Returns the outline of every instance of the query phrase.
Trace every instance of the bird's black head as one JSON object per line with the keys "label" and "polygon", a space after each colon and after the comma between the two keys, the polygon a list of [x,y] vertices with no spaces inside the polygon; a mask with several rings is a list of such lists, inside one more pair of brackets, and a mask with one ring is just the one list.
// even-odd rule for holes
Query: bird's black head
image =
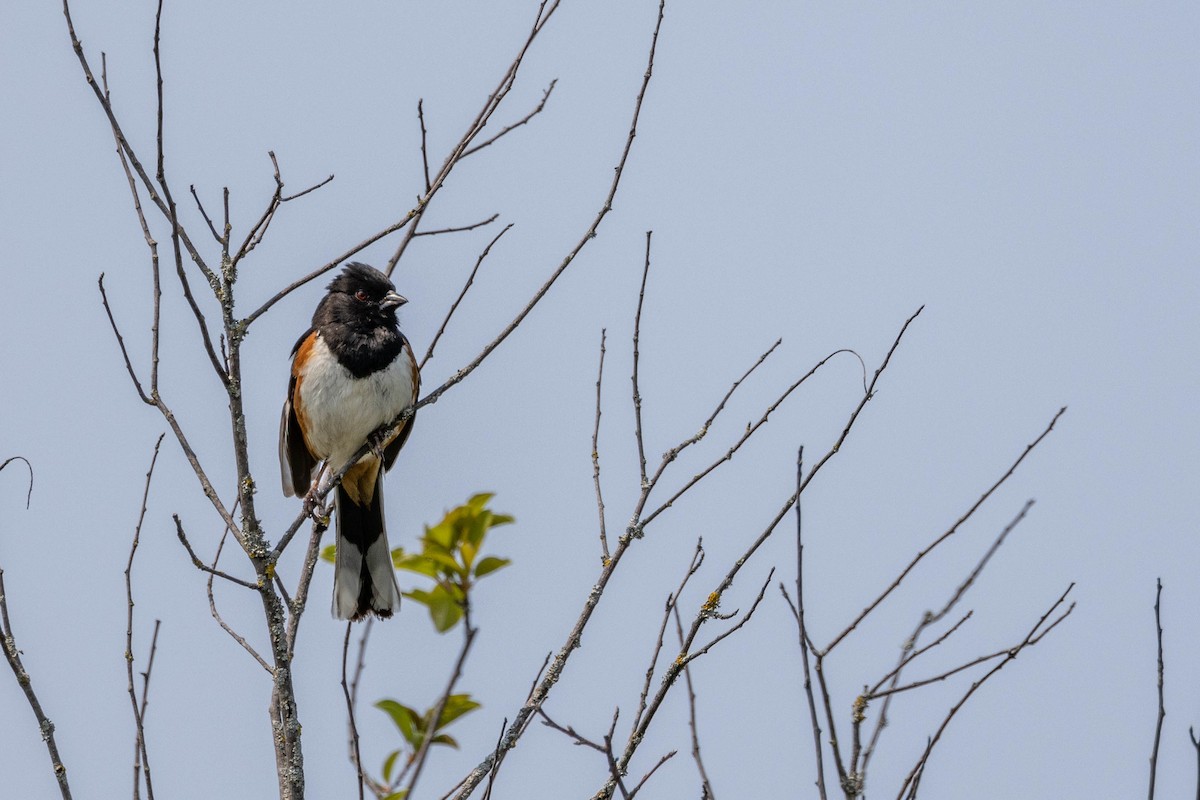
{"label": "bird's black head", "polygon": [[362,263],[350,262],[328,286],[328,294],[319,306],[313,320],[314,326],[318,327],[332,323],[347,326],[357,331],[364,332],[381,327],[396,328],[396,309],[408,301],[397,293],[393,284],[382,272]]}

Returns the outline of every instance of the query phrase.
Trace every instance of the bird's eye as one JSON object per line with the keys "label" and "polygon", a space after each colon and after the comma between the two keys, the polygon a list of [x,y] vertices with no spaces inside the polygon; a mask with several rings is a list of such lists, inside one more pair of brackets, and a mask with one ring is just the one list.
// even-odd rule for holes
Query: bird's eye
{"label": "bird's eye", "polygon": [[369,298],[367,292],[364,290],[360,289],[355,292],[355,297],[358,301],[362,302],[366,302]]}

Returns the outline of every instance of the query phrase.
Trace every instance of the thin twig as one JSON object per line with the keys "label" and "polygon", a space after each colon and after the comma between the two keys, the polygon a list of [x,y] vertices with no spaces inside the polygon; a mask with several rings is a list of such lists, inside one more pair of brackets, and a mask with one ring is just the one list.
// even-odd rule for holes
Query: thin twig
{"label": "thin twig", "polygon": [[32,685],[31,679],[20,658],[21,653],[16,644],[7,604],[7,596],[3,580],[4,569],[0,568],[0,642],[7,661],[35,716],[41,736],[46,744],[52,767],[63,800],[71,800],[71,795],[66,768],[61,759],[54,736],[55,726],[46,716]]}
{"label": "thin twig", "polygon": [[[702,759],[698,730],[696,707],[696,696],[689,665],[685,665],[684,669],[685,685],[688,699],[689,727],[692,745],[692,754],[701,779],[701,800],[715,800],[715,796]],[[684,641],[684,634],[677,604],[673,610],[677,635],[681,645]]]}
{"label": "thin twig", "polygon": [[634,323],[633,342],[632,397],[635,416],[635,435],[639,460],[640,484],[642,488],[648,486],[644,440],[644,430],[642,422],[642,399],[638,380],[639,372],[639,348],[641,319],[647,279],[650,267],[650,255],[652,231],[647,231],[645,258]]}
{"label": "thin twig", "polygon": [[287,628],[287,640],[289,656],[294,654],[300,620],[305,609],[311,582],[320,553],[320,542],[328,522],[328,516],[318,515],[319,521],[314,521],[309,541],[293,601],[289,605],[289,614]]}
{"label": "thin twig", "polygon": [[[665,0],[660,0],[660,5],[643,80],[637,97],[629,131],[608,192],[601,207],[580,239],[518,314],[469,364],[460,369],[444,383],[419,401],[418,407],[436,402],[446,391],[460,382],[483,362],[524,320],[588,243],[596,237],[598,228],[611,209],[637,132],[638,122],[647,89],[651,80],[658,35],[661,28]],[[554,0],[540,24],[544,24],[558,4],[559,0]]]}
{"label": "thin twig", "polygon": [[801,489],[803,484],[803,445],[798,450],[796,468],[797,498],[795,506],[796,526],[797,566],[796,591],[797,595],[795,612],[798,628],[798,636],[801,650],[804,680],[803,685],[810,714],[816,760],[817,779],[816,783],[820,800],[826,800],[827,794],[824,775],[823,750],[821,743],[821,731],[812,686],[803,582],[803,553]]}
{"label": "thin twig", "polygon": [[421,745],[412,758],[413,769],[407,788],[406,797],[414,797],[416,784],[419,778],[441,721],[442,714],[451,695],[460,678],[477,631],[470,623],[470,614],[466,613],[463,620],[464,634],[463,643],[444,690],[434,707],[430,716],[429,727],[422,739]]}
{"label": "thin twig", "polygon": [[34,481],[34,474],[33,469],[29,461],[25,458],[21,456],[13,456],[0,463],[0,471],[7,467],[12,461],[20,461],[25,464],[29,473],[29,479],[26,497],[26,510],[30,505]]}
{"label": "thin twig", "polygon": [[641,789],[646,783],[657,771],[660,767],[677,754],[677,751],[670,751],[661,757],[657,763],[648,771],[629,793],[630,800],[633,800]]}
{"label": "thin twig", "polygon": [[[214,590],[214,582],[215,574],[210,571],[207,583],[207,594],[211,615],[221,628],[251,656],[268,673],[272,672],[271,667],[253,647],[225,621],[216,608]],[[211,566],[215,570],[228,535],[228,529],[222,535]]]}
{"label": "thin twig", "polygon": [[424,231],[420,231],[414,234],[414,238],[425,236],[435,236],[450,233],[465,232],[489,225],[499,217],[499,213],[495,213],[485,220],[463,226],[449,227]]}
{"label": "thin twig", "polygon": [[[127,624],[125,642],[125,656],[127,676],[127,689],[131,702],[135,724],[135,742],[134,781],[133,792],[135,800],[139,797],[139,774],[144,774],[144,778],[148,800],[153,800],[151,772],[146,745],[143,710],[145,703],[145,689],[140,706],[137,695],[134,680],[133,629],[134,605],[132,586],[132,569],[148,504],[148,500],[152,477],[165,433],[162,433],[156,441],[144,484],[142,499],[124,574],[127,604]],[[157,621],[151,648],[151,660],[156,648],[158,625]],[[148,685],[150,668],[148,665],[145,680]]]}
{"label": "thin twig", "polygon": [[591,456],[593,467],[593,478],[596,495],[597,508],[599,521],[599,536],[602,549],[602,566],[610,560],[610,555],[606,533],[605,511],[601,485],[598,441],[602,411],[601,396],[603,373],[605,354],[606,330],[602,328],[598,373],[596,384],[596,404]]}
{"label": "thin twig", "polygon": [[1154,800],[1155,792],[1159,750],[1164,719],[1166,715],[1164,701],[1164,667],[1163,644],[1163,631],[1161,623],[1161,604],[1162,582],[1160,577],[1157,581],[1156,599],[1154,607],[1157,644],[1157,684],[1158,710],[1152,750],[1150,758],[1149,800]]}
{"label": "thin twig", "polygon": [[[194,184],[189,184],[189,190],[195,201],[197,208],[208,227],[212,236],[218,245],[224,244],[224,241],[218,233],[214,224],[197,193],[196,188]],[[123,157],[123,153],[118,149],[118,153]]]}
{"label": "thin twig", "polygon": [[[1025,517],[1035,503],[1030,498],[1018,513],[1002,530],[976,565],[939,611],[926,613],[906,641],[893,671],[883,678],[865,696],[882,696],[876,694],[884,682],[890,681],[890,688],[895,689],[899,684],[902,670],[918,656],[942,642],[971,616],[970,612],[931,645],[918,649],[917,644],[925,630],[944,619],[972,586],[1007,537]],[[851,770],[859,773],[865,783],[870,761],[887,723],[891,700],[891,695],[886,695],[867,746],[862,753],[862,760],[860,769],[857,751],[852,760]],[[856,729],[864,720],[856,718]]]}
{"label": "thin twig", "polygon": [[347,622],[343,646],[342,660],[341,683],[346,704],[350,737],[350,748],[357,775],[358,800],[364,800],[364,773],[361,761],[360,739],[356,723],[354,704],[347,679],[347,667],[349,643],[352,629],[352,622]]}
{"label": "thin twig", "polygon": [[430,204],[454,168],[462,161],[464,152],[482,132],[494,114],[499,108],[515,84],[517,74],[530,47],[559,6],[560,0],[542,0],[530,32],[521,48],[494,91],[489,94],[481,110],[446,157],[441,168],[417,203],[410,215],[412,221],[384,271],[390,278],[405,251],[415,236],[422,219]]}
{"label": "thin twig", "polygon": [[[157,645],[157,640],[162,620],[156,620],[153,632],[146,670],[141,673],[143,680],[142,694],[140,700],[140,706],[137,713],[140,722],[144,724],[148,701],[148,691]],[[147,800],[153,800],[154,796],[150,776],[149,766],[146,760],[144,731],[139,731],[138,741],[135,745],[134,786],[134,800],[139,800],[139,782],[138,777],[142,764],[146,767],[145,777],[147,789]]]}
{"label": "thin twig", "polygon": [[[489,773],[488,780],[483,800],[490,800],[496,773],[496,769],[492,769]],[[505,717],[502,723],[495,748],[492,753],[497,754],[500,747],[500,743],[503,739],[508,723],[508,718]]]}
{"label": "thin twig", "polygon": [[423,98],[419,98],[417,108],[421,139],[420,149],[422,160],[425,192],[428,194],[432,188],[427,150],[427,133],[423,111]]}
{"label": "thin twig", "polygon": [[[772,413],[798,388],[814,375],[827,363],[836,356],[843,353],[854,353],[854,351],[842,349],[829,354],[783,391],[754,424],[748,425],[737,441],[722,455],[687,481],[674,494],[643,519],[643,525],[647,525],[689,491],[697,484],[724,463],[731,461],[733,457],[750,438],[763,426],[767,423]],[[649,483],[651,487],[656,486],[667,465],[677,457],[679,451],[703,435],[707,428],[705,426],[697,436],[687,440],[678,447],[668,452]],[[762,362],[765,355],[751,368],[750,372]],[[766,354],[773,351],[774,345]]]}
{"label": "thin twig", "polygon": [[514,226],[510,223],[503,228],[488,244],[480,254],[461,291],[449,309],[446,316],[432,339],[428,348],[419,365],[420,370],[432,358],[436,345],[445,331],[449,322],[468,291],[471,287],[482,264],[489,254],[492,248],[504,234]]}
{"label": "thin twig", "polygon": [[495,135],[487,140],[464,151],[460,156],[460,160],[465,158],[491,145],[501,138],[515,129],[527,124],[533,117],[542,112],[558,80],[554,78],[544,92],[539,104],[527,115],[515,123],[506,126]]}
{"label": "thin twig", "polygon": [[[701,537],[697,543],[688,567],[676,590],[666,598],[662,620],[645,676],[637,707],[630,730],[630,742],[635,737],[647,707],[650,689],[664,641],[666,628],[673,610],[677,610],[678,601],[691,578],[699,569],[703,563],[705,556]],[[680,644],[683,648],[684,643],[681,638]]]}
{"label": "thin twig", "polygon": [[953,535],[996,490],[1010,477],[1029,454],[1053,430],[1056,423],[1066,411],[1066,407],[1062,407],[1054,416],[1049,424],[1035,440],[1031,442],[995,483],[979,497],[971,507],[946,531],[918,553],[900,573],[897,578],[823,649],[823,653],[828,653],[856,628],[873,610],[897,588],[903,580],[927,554]]}
{"label": "thin twig", "polygon": [[628,800],[632,796],[624,784],[620,767],[618,765],[613,751],[612,742],[612,734],[605,734],[603,752],[606,757],[611,775],[624,800]]}
{"label": "thin twig", "polygon": [[602,753],[605,753],[605,746],[598,743],[582,735],[571,726],[558,723],[550,717],[544,708],[538,708],[537,715],[541,717],[542,724],[561,733],[570,739],[575,745],[588,747]]}
{"label": "thin twig", "polygon": [[972,683],[968,689],[949,711],[943,721],[929,741],[924,751],[904,781],[897,796],[897,800],[904,800],[907,791],[909,799],[915,797],[916,786],[927,764],[932,751],[955,715],[978,689],[989,679],[1015,658],[1024,649],[1035,645],[1046,635],[1071,614],[1075,607],[1074,602],[1059,616],[1043,629],[1047,619],[1060,607],[1075,585],[1071,583],[1049,609],[1042,615],[1023,640],[1007,652],[1006,657],[980,678]]}
{"label": "thin twig", "polygon": [[195,567],[200,570],[233,583],[255,591],[260,591],[262,587],[258,585],[216,569],[201,561],[189,542],[183,528],[180,517],[176,514],[172,517],[176,526],[177,537],[186,549]]}
{"label": "thin twig", "polygon": [[[906,650],[899,665],[890,672],[882,677],[873,687],[866,692],[864,696],[870,698],[882,697],[890,693],[896,686],[896,677],[900,674],[901,670],[921,655],[939,646],[945,641],[973,616],[973,610],[968,612],[936,639],[921,648]],[[881,691],[883,684],[891,680],[892,683],[887,692]]]}
{"label": "thin twig", "polygon": [[1197,760],[1197,800],[1200,800],[1200,739],[1198,739],[1194,731],[1194,727],[1190,726],[1189,729],[1189,737],[1196,752]]}
{"label": "thin twig", "polygon": [[145,392],[133,366],[122,335],[115,321],[108,299],[104,285],[105,273],[101,272],[98,279],[98,286],[102,299],[102,303],[121,352],[127,371],[141,400],[148,405],[154,405],[154,401]]}

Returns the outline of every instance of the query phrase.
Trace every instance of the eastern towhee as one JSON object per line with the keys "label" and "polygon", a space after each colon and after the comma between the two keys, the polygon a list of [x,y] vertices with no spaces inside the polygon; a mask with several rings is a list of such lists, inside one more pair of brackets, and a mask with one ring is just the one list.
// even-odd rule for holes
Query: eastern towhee
{"label": "eastern towhee", "polygon": [[[321,461],[331,473],[340,468],[359,450],[375,430],[394,419],[418,399],[419,373],[409,341],[400,331],[395,310],[406,302],[384,274],[362,263],[349,263],[330,285],[314,313],[311,326],[294,345],[290,384],[281,420],[280,449],[284,494],[311,497],[317,487],[313,478]],[[336,491],[336,559],[332,613],[339,619],[358,620],[372,612],[382,618],[391,617],[400,601],[384,524],[382,480],[412,430],[412,417],[390,439],[372,443],[372,450],[345,473]]]}

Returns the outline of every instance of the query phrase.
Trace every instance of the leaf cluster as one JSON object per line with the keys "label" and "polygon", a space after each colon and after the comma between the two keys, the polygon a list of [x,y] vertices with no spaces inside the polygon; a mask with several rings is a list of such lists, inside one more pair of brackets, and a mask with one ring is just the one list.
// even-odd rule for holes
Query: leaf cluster
{"label": "leaf cluster", "polygon": [[402,547],[391,551],[395,568],[420,574],[433,579],[435,585],[429,590],[415,588],[403,594],[428,608],[434,627],[443,633],[453,628],[463,617],[469,607],[470,590],[478,580],[510,564],[510,559],[481,555],[487,535],[494,528],[514,522],[514,517],[494,512],[486,506],[494,495],[490,493],[479,493],[471,497],[467,503],[449,511],[437,525],[425,527],[419,552],[408,553]]}

